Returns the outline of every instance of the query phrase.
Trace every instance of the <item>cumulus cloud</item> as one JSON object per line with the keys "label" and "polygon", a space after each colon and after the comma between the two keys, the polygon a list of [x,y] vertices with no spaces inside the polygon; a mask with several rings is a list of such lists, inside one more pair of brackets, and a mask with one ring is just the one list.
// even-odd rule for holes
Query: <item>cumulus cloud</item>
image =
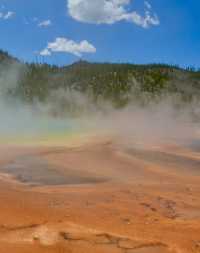
{"label": "cumulus cloud", "polygon": [[51,55],[51,51],[47,48],[43,49],[40,53],[40,55],[45,56],[50,56]]}
{"label": "cumulus cloud", "polygon": [[146,0],[145,5],[146,8],[144,16],[141,15],[135,11],[129,11],[128,8],[132,0],[68,0],[67,3],[68,11],[71,17],[78,21],[87,23],[96,24],[112,24],[121,21],[126,21],[134,23],[144,28],[154,25],[159,25],[159,17],[155,14],[151,13],[151,6]]}
{"label": "cumulus cloud", "polygon": [[10,19],[16,14],[14,12],[10,11],[9,11],[6,13],[0,12],[0,18],[6,20]]}
{"label": "cumulus cloud", "polygon": [[151,4],[147,1],[144,2],[146,8],[150,10],[151,8],[152,10],[152,8]]}
{"label": "cumulus cloud", "polygon": [[40,55],[45,56],[50,56],[52,53],[57,52],[70,53],[75,55],[79,57],[81,57],[83,53],[94,53],[96,52],[96,48],[86,40],[84,40],[78,43],[72,40],[66,39],[68,38],[64,38],[60,37],[62,38],[55,38],[57,39],[53,42],[48,43],[47,47],[40,52]]}
{"label": "cumulus cloud", "polygon": [[40,27],[47,27],[52,25],[52,24],[51,20],[43,20],[45,21],[41,21],[38,25]]}

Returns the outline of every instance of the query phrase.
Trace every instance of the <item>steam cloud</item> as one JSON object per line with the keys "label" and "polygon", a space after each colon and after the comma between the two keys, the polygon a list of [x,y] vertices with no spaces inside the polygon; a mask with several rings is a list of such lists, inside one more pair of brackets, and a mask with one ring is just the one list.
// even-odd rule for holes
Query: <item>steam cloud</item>
{"label": "steam cloud", "polygon": [[38,136],[43,134],[64,132],[67,133],[71,131],[84,132],[103,135],[115,138],[121,143],[126,144],[137,143],[137,145],[150,144],[156,145],[163,142],[172,141],[181,143],[190,142],[191,140],[199,138],[199,122],[192,117],[194,114],[199,116],[198,105],[198,101],[194,101],[189,105],[176,108],[177,98],[170,97],[166,97],[155,103],[153,102],[144,107],[134,101],[122,109],[116,109],[109,103],[104,101],[94,104],[88,96],[79,92],[60,89],[51,93],[45,103],[36,101],[32,104],[27,104],[8,95],[17,86],[22,74],[24,70],[21,65],[14,63],[8,68],[1,69],[0,84],[0,115],[1,119],[0,128],[0,136],[4,138],[15,136]]}

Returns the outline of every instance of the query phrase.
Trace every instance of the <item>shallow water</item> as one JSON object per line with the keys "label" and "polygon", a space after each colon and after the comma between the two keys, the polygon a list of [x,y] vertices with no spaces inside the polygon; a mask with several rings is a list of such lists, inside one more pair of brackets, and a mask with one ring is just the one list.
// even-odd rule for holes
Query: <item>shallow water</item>
{"label": "shallow water", "polygon": [[7,164],[0,168],[0,173],[10,174],[15,179],[20,182],[23,183],[31,184],[32,186],[37,185],[67,185],[84,184],[88,184],[101,183],[107,180],[103,178],[98,178],[92,175],[87,175],[87,173],[82,173],[77,170],[70,169],[66,168],[60,168],[50,165],[46,160],[39,156],[24,156],[26,157],[21,157],[12,162]]}
{"label": "shallow water", "polygon": [[187,143],[186,147],[190,149],[191,151],[196,152],[200,152],[200,140],[198,139],[196,140],[192,140],[191,142]]}
{"label": "shallow water", "polygon": [[175,168],[180,170],[181,172],[192,173],[192,175],[200,175],[200,160],[195,159],[187,157],[180,155],[158,151],[150,150],[146,150],[130,148],[126,151],[128,154],[133,156],[144,161],[150,162],[156,164],[164,166],[166,166],[168,170],[172,169],[173,170]]}

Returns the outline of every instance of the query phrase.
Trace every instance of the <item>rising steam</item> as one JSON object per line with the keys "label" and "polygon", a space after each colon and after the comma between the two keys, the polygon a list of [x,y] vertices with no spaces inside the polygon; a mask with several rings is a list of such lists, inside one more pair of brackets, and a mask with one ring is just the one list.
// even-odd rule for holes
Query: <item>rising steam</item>
{"label": "rising steam", "polygon": [[17,87],[25,67],[17,63],[13,63],[7,68],[1,66],[0,85],[0,115],[1,119],[0,130],[0,136],[4,138],[12,139],[12,137],[37,136],[60,133],[67,134],[74,132],[90,133],[95,134],[102,134],[120,140],[121,143],[154,144],[171,141],[182,143],[199,138],[199,123],[196,116],[199,116],[198,105],[198,101],[194,101],[186,106],[179,101],[178,97],[168,96],[164,96],[159,101],[148,103],[148,105],[141,105],[134,100],[122,109],[116,109],[107,101],[102,101],[95,103],[88,95],[77,91],[64,89],[59,89],[50,93],[47,100],[43,103],[35,100],[31,105],[11,96],[13,90]]}

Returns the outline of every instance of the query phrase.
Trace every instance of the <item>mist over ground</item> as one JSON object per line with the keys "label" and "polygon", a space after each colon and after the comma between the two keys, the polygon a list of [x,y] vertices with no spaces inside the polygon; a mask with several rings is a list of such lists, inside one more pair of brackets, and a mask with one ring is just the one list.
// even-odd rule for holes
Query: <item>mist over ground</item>
{"label": "mist over ground", "polygon": [[[166,74],[169,67],[159,67],[155,70],[150,66],[141,67],[131,75],[128,67],[128,76],[123,76],[126,71],[125,66],[116,66],[113,73],[111,71],[107,77],[105,66],[98,66],[82,62],[75,65],[69,66],[70,75],[66,76],[65,70],[43,65],[31,65],[21,64],[20,62],[11,60],[11,61],[3,61],[0,65],[0,115],[1,119],[0,130],[0,134],[1,138],[8,139],[19,137],[25,137],[48,136],[61,133],[65,135],[72,133],[83,133],[100,134],[116,138],[124,143],[128,143],[132,140],[136,143],[147,143],[155,144],[170,141],[183,143],[199,137],[199,122],[200,117],[198,93],[198,79],[191,78],[191,85],[189,77],[192,73],[175,69],[169,69],[174,77],[176,72],[176,79],[169,80],[169,75]],[[142,70],[143,81],[136,78]],[[72,79],[75,77],[70,73],[80,74],[79,79]],[[108,64],[108,69],[112,67]],[[194,75],[199,74],[195,72]]]}

